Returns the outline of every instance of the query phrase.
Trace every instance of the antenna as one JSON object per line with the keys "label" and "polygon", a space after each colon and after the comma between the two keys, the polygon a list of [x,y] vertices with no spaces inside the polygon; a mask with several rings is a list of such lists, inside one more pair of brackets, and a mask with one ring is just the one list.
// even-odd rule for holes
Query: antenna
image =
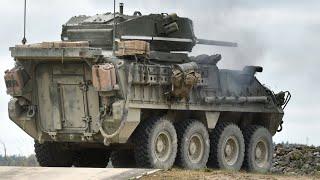
{"label": "antenna", "polygon": [[27,4],[26,0],[24,0],[24,35],[22,40],[22,44],[25,45],[27,41],[26,36],[26,9],[27,11],[26,6],[26,2]]}
{"label": "antenna", "polygon": [[114,0],[114,12],[113,27],[113,57],[115,55],[115,51],[116,49],[115,44],[116,46],[115,42],[116,30],[116,18],[115,20],[116,16],[116,13],[115,15],[116,11],[116,0]]}

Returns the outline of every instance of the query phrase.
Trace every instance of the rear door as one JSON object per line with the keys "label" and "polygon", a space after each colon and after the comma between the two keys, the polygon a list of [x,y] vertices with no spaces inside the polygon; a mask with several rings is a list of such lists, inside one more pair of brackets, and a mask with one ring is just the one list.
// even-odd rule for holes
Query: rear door
{"label": "rear door", "polygon": [[37,76],[38,98],[39,113],[41,125],[44,130],[50,132],[83,132],[87,131],[93,114],[98,112],[98,94],[92,91],[90,87],[88,87],[86,77],[87,72],[85,64],[62,64],[42,64],[37,67]]}

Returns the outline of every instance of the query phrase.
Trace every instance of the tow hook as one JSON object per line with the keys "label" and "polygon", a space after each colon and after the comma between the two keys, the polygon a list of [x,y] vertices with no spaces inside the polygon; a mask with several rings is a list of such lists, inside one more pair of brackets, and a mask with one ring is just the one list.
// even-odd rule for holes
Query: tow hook
{"label": "tow hook", "polygon": [[281,121],[279,125],[279,127],[277,131],[277,132],[281,132],[283,130],[283,126],[282,126],[284,122],[285,121]]}
{"label": "tow hook", "polygon": [[288,91],[284,91],[286,92],[281,91],[281,92],[275,95],[275,97],[279,106],[281,106],[283,110],[285,109],[291,99],[291,93]]}
{"label": "tow hook", "polygon": [[28,105],[27,117],[29,118],[33,118],[35,116],[36,112],[36,106],[34,105],[30,105],[29,107]]}

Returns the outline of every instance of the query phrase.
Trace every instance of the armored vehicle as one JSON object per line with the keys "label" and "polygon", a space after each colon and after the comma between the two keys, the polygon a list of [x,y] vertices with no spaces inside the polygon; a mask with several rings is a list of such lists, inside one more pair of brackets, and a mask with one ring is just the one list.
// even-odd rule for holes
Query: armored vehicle
{"label": "armored vehicle", "polygon": [[221,59],[221,55],[201,55],[194,57],[187,56],[196,44],[236,47],[237,43],[199,39],[194,34],[192,20],[173,14],[157,14],[143,15],[136,11],[133,16],[123,14],[122,4],[119,12],[102,14],[91,16],[74,16],[62,28],[61,41],[16,46],[9,49],[16,63],[14,68],[5,72],[5,80],[8,94],[12,96],[8,106],[10,119],[35,139],[35,154],[41,166],[62,167],[74,166],[79,167],[106,167],[110,160],[114,167],[137,167],[170,169],[174,164],[187,169],[198,169],[206,167],[213,167],[231,170],[238,170],[243,167],[251,171],[266,172],[270,169],[272,157],[272,136],[281,128],[284,108],[289,101],[290,95],[287,91],[275,94],[256,79],[255,74],[263,71],[262,67],[248,66],[241,70],[218,69],[217,64]]}

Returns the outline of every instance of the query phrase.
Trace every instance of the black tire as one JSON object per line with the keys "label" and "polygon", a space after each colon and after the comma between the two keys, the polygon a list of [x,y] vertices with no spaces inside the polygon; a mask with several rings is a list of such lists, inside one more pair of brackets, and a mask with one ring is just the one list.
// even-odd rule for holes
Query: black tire
{"label": "black tire", "polygon": [[210,139],[211,143],[210,148],[210,154],[208,164],[208,166],[227,170],[232,170],[236,171],[240,170],[244,159],[245,146],[244,139],[243,135],[240,129],[237,125],[230,123],[219,123],[215,128],[210,134]]}
{"label": "black tire", "polygon": [[173,165],[176,157],[177,149],[177,137],[175,129],[173,125],[170,121],[165,118],[160,118],[156,119],[150,119],[145,121],[140,124],[135,133],[134,140],[135,146],[134,151],[136,162],[138,167],[149,168],[166,169],[164,170],[170,169]]}
{"label": "black tire", "polygon": [[208,131],[204,124],[196,120],[187,120],[183,121],[177,122],[176,127],[178,138],[178,151],[176,160],[176,164],[181,167],[188,169],[200,169],[205,168],[208,161],[210,149],[210,143]]}
{"label": "black tire", "polygon": [[73,163],[73,152],[65,148],[61,144],[53,142],[46,142],[42,144],[35,142],[34,146],[35,150],[35,154],[38,162],[40,166],[45,167],[71,167]]}
{"label": "black tire", "polygon": [[110,156],[111,161],[114,168],[132,168],[136,167],[136,164],[133,150],[115,150],[114,152],[113,150]]}
{"label": "black tire", "polygon": [[107,167],[109,161],[110,155],[110,154],[107,150],[101,149],[83,149],[80,151],[76,152],[74,160],[74,166],[76,167],[80,167],[99,168],[103,168]]}
{"label": "black tire", "polygon": [[265,173],[269,172],[272,166],[273,148],[272,140],[272,136],[270,132],[265,128],[261,126],[257,126],[253,125],[248,127],[244,130],[244,135],[246,148],[244,164],[243,165],[244,169],[245,169],[251,172]]}

